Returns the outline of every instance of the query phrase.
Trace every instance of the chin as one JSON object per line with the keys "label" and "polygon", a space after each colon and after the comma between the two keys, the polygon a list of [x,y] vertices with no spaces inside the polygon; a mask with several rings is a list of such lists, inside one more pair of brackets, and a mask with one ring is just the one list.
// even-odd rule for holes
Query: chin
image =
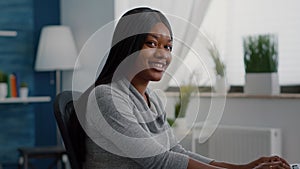
{"label": "chin", "polygon": [[142,76],[149,81],[156,81],[156,82],[161,80],[163,76],[164,72],[152,71],[148,71],[150,70],[146,71],[145,71]]}
{"label": "chin", "polygon": [[163,75],[161,74],[155,74],[151,76],[150,75],[150,80],[153,81],[160,81],[162,79]]}
{"label": "chin", "polygon": [[152,78],[151,81],[153,81],[157,82],[161,80],[161,77],[154,77],[156,78]]}

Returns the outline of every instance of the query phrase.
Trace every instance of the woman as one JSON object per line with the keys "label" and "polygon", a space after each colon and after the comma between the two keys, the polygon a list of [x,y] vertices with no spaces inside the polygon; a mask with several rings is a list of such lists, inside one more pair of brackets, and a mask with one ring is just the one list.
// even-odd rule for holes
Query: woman
{"label": "woman", "polygon": [[201,168],[205,169],[224,168],[243,168],[247,169],[254,168],[258,169],[269,168],[289,168],[288,163],[280,157],[264,157],[244,165],[236,165],[223,162],[219,162],[185,150],[177,142],[166,120],[166,114],[160,100],[157,95],[147,88],[150,81],[159,81],[162,77],[172,59],[171,53],[173,37],[170,25],[167,19],[161,12],[148,8],[136,8],[125,13],[119,21],[115,29],[112,42],[112,46],[109,52],[105,65],[96,81],[81,97],[76,106],[79,118],[87,135],[85,138],[85,157],[84,168],[93,169],[104,168],[111,169],[115,168],[126,169],[134,169],[138,168],[155,169],[161,168],[168,169],[196,169]]}

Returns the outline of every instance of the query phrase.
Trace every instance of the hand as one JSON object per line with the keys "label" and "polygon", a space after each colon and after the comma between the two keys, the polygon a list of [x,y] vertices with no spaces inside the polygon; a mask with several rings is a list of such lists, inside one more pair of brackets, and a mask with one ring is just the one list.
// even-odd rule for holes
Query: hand
{"label": "hand", "polygon": [[273,169],[275,168],[290,169],[290,165],[287,162],[287,161],[282,158],[278,156],[273,156],[269,157],[262,157],[254,161],[249,163],[250,164],[245,165],[245,168],[262,169],[268,169],[272,168]]}
{"label": "hand", "polygon": [[280,161],[275,161],[277,162],[268,162],[262,163],[255,167],[254,169],[289,169],[291,168]]}

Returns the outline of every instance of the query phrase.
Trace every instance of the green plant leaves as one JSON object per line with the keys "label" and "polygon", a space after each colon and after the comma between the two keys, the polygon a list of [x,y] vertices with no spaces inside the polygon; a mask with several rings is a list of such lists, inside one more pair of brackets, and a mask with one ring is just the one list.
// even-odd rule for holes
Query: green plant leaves
{"label": "green plant leaves", "polygon": [[5,82],[6,83],[7,82],[7,78],[8,78],[7,74],[3,73],[5,72],[0,71],[0,82],[3,82],[1,83]]}
{"label": "green plant leaves", "polygon": [[225,64],[221,61],[220,56],[220,54],[216,46],[215,45],[211,45],[208,49],[208,51],[210,54],[215,64],[215,68],[216,74],[221,76],[222,77],[226,76],[225,75]]}
{"label": "green plant leaves", "polygon": [[190,85],[184,85],[180,86],[180,94],[179,99],[175,105],[175,118],[180,117],[185,117],[187,108],[190,101],[190,99],[192,95],[197,89],[197,87],[193,85],[189,84]]}
{"label": "green plant leaves", "polygon": [[277,36],[274,34],[264,34],[266,35],[248,36],[244,38],[243,37],[244,58],[245,69],[246,73],[254,73],[273,72],[277,72],[278,70],[278,49]]}

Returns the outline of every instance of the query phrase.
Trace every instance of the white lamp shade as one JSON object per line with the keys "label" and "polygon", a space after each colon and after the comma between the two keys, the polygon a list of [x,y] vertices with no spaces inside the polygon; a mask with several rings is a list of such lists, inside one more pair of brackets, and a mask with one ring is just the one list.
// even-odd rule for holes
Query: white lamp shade
{"label": "white lamp shade", "polygon": [[77,52],[73,37],[70,28],[66,26],[47,26],[43,28],[41,34],[38,47],[37,56],[35,64],[35,70],[40,71],[44,71],[65,70],[70,70],[74,69],[75,64],[77,56]]}

